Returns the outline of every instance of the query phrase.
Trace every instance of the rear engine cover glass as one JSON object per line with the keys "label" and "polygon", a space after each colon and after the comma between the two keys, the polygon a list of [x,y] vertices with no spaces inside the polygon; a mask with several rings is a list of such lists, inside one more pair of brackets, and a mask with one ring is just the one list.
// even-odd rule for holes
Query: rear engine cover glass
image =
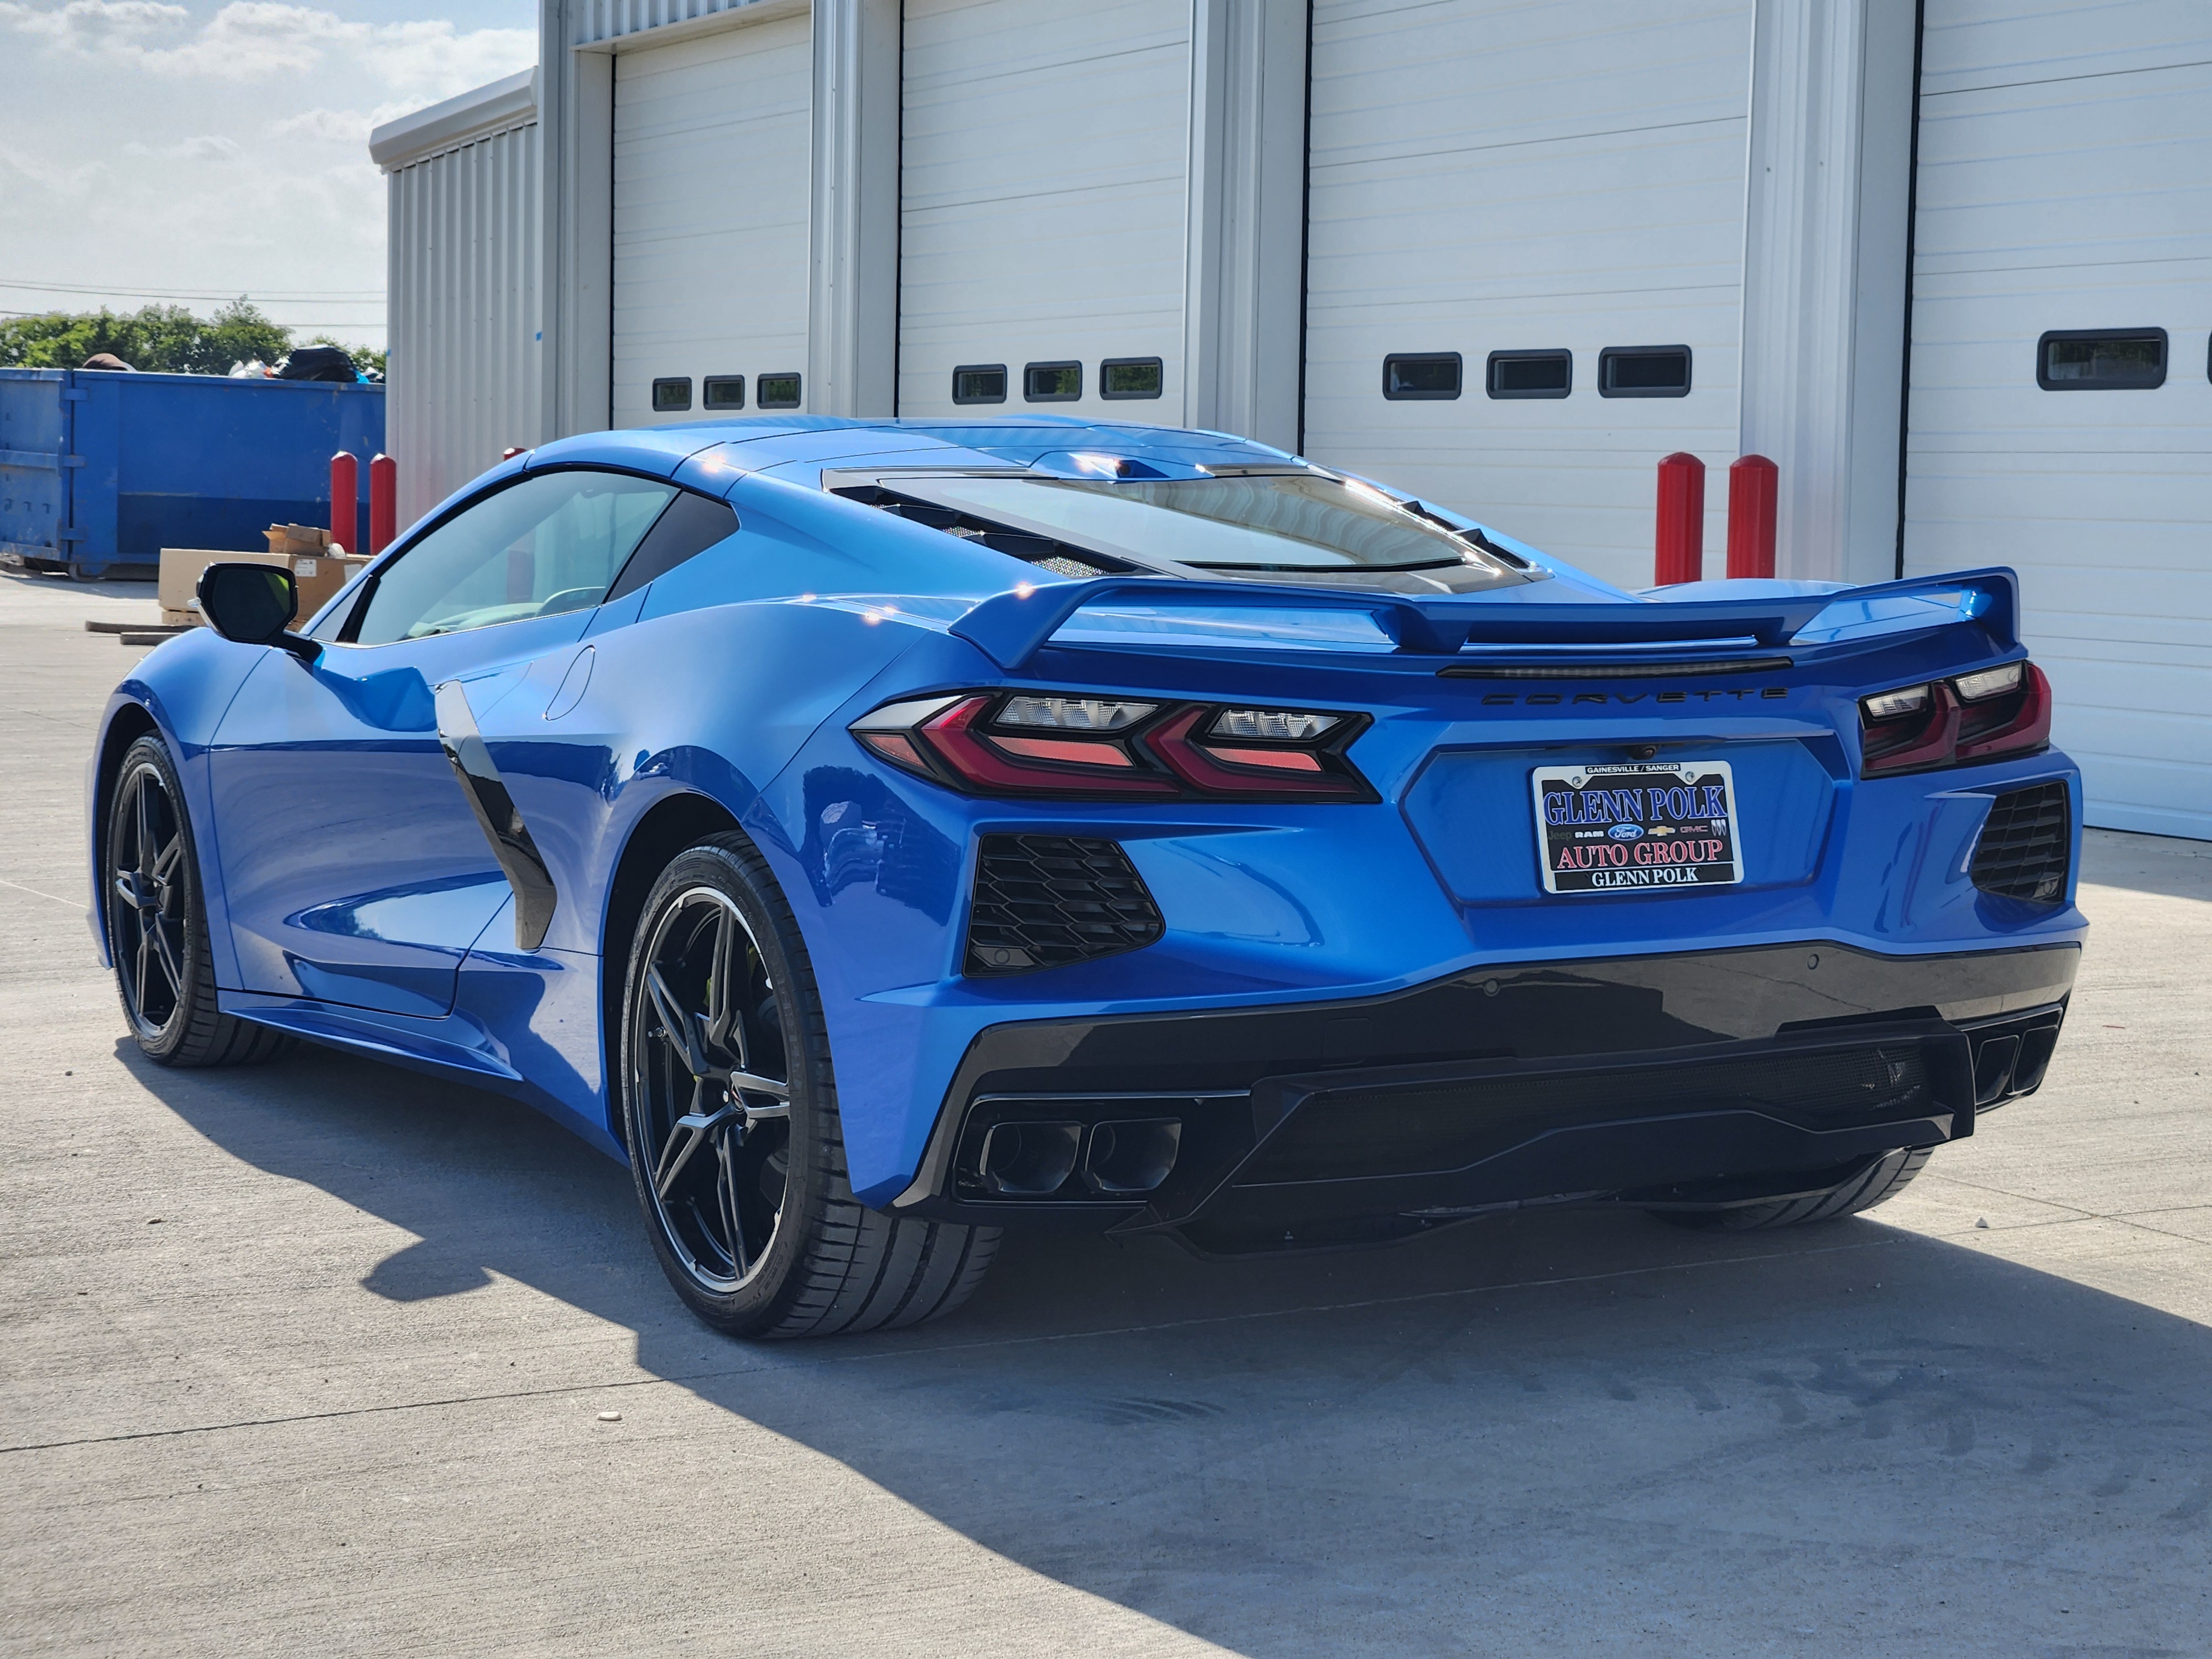
{"label": "rear engine cover glass", "polygon": [[1307,473],[1198,479],[1115,482],[994,477],[952,477],[901,486],[940,503],[988,518],[1030,524],[1083,546],[1206,568],[1259,571],[1299,571],[1471,567],[1502,586],[1525,579],[1490,562],[1449,530],[1403,510],[1381,493]]}

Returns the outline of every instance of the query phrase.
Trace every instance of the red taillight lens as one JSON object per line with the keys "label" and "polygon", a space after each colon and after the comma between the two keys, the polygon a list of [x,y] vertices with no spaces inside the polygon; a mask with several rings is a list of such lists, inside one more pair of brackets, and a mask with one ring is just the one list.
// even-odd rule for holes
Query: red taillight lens
{"label": "red taillight lens", "polygon": [[2048,680],[2038,666],[2027,662],[2017,692],[1963,706],[1957,754],[1960,762],[1981,760],[2041,749],[2049,744],[2052,714],[2052,700]]}
{"label": "red taillight lens", "polygon": [[912,738],[906,732],[865,731],[854,733],[865,744],[881,757],[907,769],[926,774],[931,769]]}
{"label": "red taillight lens", "polygon": [[974,793],[1076,798],[1104,796],[1164,799],[1193,795],[1323,800],[1372,799],[1372,793],[1340,752],[1368,723],[1364,715],[1037,695],[980,692],[903,702],[876,710],[852,726],[852,736],[880,757],[903,769]]}
{"label": "red taillight lens", "polygon": [[[996,699],[987,695],[963,698],[922,725],[917,736],[963,781],[986,793],[1170,796],[1178,793],[1173,781],[1153,772],[1137,770],[1133,758],[1114,739],[1042,739],[1010,733],[1002,740],[976,728],[980,718]],[[1051,752],[1037,755],[1039,746]]]}
{"label": "red taillight lens", "polygon": [[1863,775],[1873,775],[1950,764],[1958,734],[1960,706],[1947,684],[1938,682],[1929,686],[1917,709],[1884,719],[1876,718],[1873,709],[1862,707]]}
{"label": "red taillight lens", "polygon": [[1143,741],[1186,784],[1209,793],[1339,798],[1364,794],[1364,787],[1352,778],[1324,772],[1322,757],[1310,750],[1288,748],[1257,750],[1243,744],[1217,747],[1194,739],[1194,731],[1204,722],[1210,727],[1217,712],[1210,707],[1198,707],[1175,714],[1147,733]]}
{"label": "red taillight lens", "polygon": [[2004,689],[2002,668],[1864,698],[1861,702],[1863,777],[1928,770],[2031,752],[2048,745],[2052,703],[2047,678],[2035,665],[2023,661],[2010,689]]}

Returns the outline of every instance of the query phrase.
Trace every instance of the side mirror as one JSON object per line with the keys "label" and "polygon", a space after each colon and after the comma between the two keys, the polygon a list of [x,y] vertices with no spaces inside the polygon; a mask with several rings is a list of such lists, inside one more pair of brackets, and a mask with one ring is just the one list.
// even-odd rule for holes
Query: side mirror
{"label": "side mirror", "polygon": [[198,596],[202,614],[219,635],[235,642],[278,647],[313,661],[320,655],[320,645],[286,631],[297,615],[298,599],[296,585],[290,571],[281,567],[246,562],[216,562],[205,567],[198,583]]}

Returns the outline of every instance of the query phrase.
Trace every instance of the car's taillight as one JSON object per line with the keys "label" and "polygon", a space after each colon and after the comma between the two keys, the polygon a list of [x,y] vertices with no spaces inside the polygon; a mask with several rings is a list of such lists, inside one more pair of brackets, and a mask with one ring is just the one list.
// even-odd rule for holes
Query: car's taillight
{"label": "car's taillight", "polygon": [[1323,755],[1316,749],[1284,741],[1262,746],[1243,742],[1224,744],[1209,740],[1223,715],[1210,707],[1201,706],[1178,712],[1146,734],[1144,742],[1184,783],[1199,791],[1212,793],[1339,799],[1364,797],[1365,787],[1355,776],[1328,769]]}
{"label": "car's taillight", "polygon": [[1372,793],[1342,752],[1369,721],[1364,714],[1027,693],[975,692],[903,702],[874,710],[848,728],[855,738],[882,758],[910,771],[978,793],[1164,799],[1192,795],[1311,800],[1372,800]]}
{"label": "car's taillight", "polygon": [[923,723],[915,735],[965,783],[985,793],[1170,796],[1177,793],[1173,781],[1140,767],[1119,738],[1048,738],[1032,736],[1033,726],[1015,732],[995,732],[977,725],[995,700],[986,695],[966,697]]}
{"label": "car's taillight", "polygon": [[2047,678],[2033,663],[2021,661],[1861,698],[1863,775],[1869,777],[1948,767],[2035,751],[2048,745],[2052,702]]}

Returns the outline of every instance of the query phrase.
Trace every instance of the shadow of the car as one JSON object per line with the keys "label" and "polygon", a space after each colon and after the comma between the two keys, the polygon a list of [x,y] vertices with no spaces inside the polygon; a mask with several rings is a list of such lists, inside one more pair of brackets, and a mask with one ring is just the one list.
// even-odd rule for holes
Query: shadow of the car
{"label": "shadow of the car", "polygon": [[[124,1064],[200,1133],[253,1166],[316,1186],[416,1236],[361,1281],[376,1297],[414,1304],[511,1278],[635,1334],[638,1364],[713,1407],[827,1455],[1000,1557],[1245,1654],[1427,1654],[1466,1649],[1477,1630],[1571,1651],[1644,1629],[1697,1651],[1794,1650],[1818,1630],[1949,1632],[1972,1650],[2020,1651],[2063,1583],[2068,1608],[2128,1607],[2148,1570],[2169,1589],[2205,1555],[2212,1330],[2063,1279],[1864,1219],[1771,1235],[1693,1235],[1633,1213],[1529,1212],[1383,1251],[1223,1263],[1086,1237],[1017,1237],[974,1304],[945,1323],[888,1335],[754,1347],[705,1334],[659,1279],[624,1173],[517,1104],[313,1051],[222,1080],[161,1072],[120,1048]],[[2002,1565],[2092,1551],[2102,1565],[2022,1588]]]}

